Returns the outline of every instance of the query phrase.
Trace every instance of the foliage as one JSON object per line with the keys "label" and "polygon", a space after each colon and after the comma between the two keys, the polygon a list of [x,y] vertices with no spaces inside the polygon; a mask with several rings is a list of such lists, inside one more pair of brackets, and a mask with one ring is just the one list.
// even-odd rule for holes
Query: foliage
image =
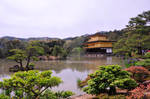
{"label": "foliage", "polygon": [[9,40],[5,38],[1,38],[0,41],[0,58],[6,58],[9,54],[9,50],[14,49],[25,49],[26,43],[20,40],[15,40],[17,39],[11,40]]}
{"label": "foliage", "polygon": [[135,66],[135,65],[137,61],[136,59],[131,59],[133,58],[129,59],[131,58],[126,58],[125,60],[124,58],[124,63],[127,69],[128,68],[131,66]]}
{"label": "foliage", "polygon": [[134,64],[137,66],[141,66],[145,67],[150,66],[150,59],[146,59],[139,61]]}
{"label": "foliage", "polygon": [[81,88],[87,85],[88,80],[90,80],[90,76],[88,75],[85,80],[77,79],[77,83],[79,88]]}
{"label": "foliage", "polygon": [[132,90],[130,89],[134,89],[137,85],[137,83],[135,82],[136,81],[130,78],[126,78],[124,79],[120,79],[114,82],[113,85],[116,85],[118,88]]}
{"label": "foliage", "polygon": [[65,99],[69,97],[74,94],[75,93],[73,93],[70,91],[62,91],[54,92],[50,90],[47,90],[44,92],[45,93],[40,96],[40,99]]}
{"label": "foliage", "polygon": [[19,40],[15,39],[11,38],[13,39],[0,38],[0,58],[5,58],[9,56],[10,55],[12,55],[9,51],[13,49],[19,49],[25,51],[27,47],[32,46],[37,46],[41,48],[43,48],[43,52],[45,52],[41,55],[45,54],[43,55],[52,55],[52,51],[54,47],[54,46],[58,46],[62,48],[65,46],[63,46],[65,42],[66,41],[59,39],[48,40],[46,41],[38,40],[34,39],[30,41],[31,40],[27,40],[23,39],[25,40]]}
{"label": "foliage", "polygon": [[27,58],[25,54],[25,51],[24,51],[20,49],[14,49],[10,50],[10,53],[14,54],[13,55],[8,57],[7,58],[11,60],[13,60],[20,64],[21,69],[23,69],[23,63],[22,65],[23,59],[24,61],[26,57]]}
{"label": "foliage", "polygon": [[43,48],[38,46],[33,46],[31,42],[30,46],[29,44],[28,47],[27,46],[25,50],[18,49],[14,49],[10,50],[11,56],[10,56],[7,58],[15,61],[18,63],[19,63],[21,71],[22,70],[24,70],[23,63],[22,63],[25,59],[26,61],[26,69],[29,70],[30,70],[31,65],[29,65],[31,60],[38,60],[37,56],[40,55],[42,55],[44,52]]}
{"label": "foliage", "polygon": [[40,94],[40,99],[58,99],[54,92],[48,89],[49,90],[46,90],[41,96]]}
{"label": "foliage", "polygon": [[131,89],[131,94],[125,98],[130,99],[143,99],[144,97],[144,95],[145,93],[150,91],[150,84],[146,86],[142,85],[139,86],[132,90]]}
{"label": "foliage", "polygon": [[104,33],[107,34],[109,40],[115,41],[121,38],[121,37],[124,32],[123,30],[113,30],[115,31],[111,31]]}
{"label": "foliage", "polygon": [[[98,68],[100,69],[95,72],[96,73],[90,74],[90,78],[91,78],[88,82],[88,86],[83,89],[83,90],[89,94],[95,94],[97,95],[101,93],[105,93],[108,92],[110,94],[115,94],[116,92],[116,87],[124,89],[126,89],[130,90],[136,87],[137,85],[137,84],[134,80],[130,78],[130,74],[126,71],[120,69],[122,68],[118,65],[109,65],[107,66],[101,66]],[[109,87],[109,91],[108,89]]]}
{"label": "foliage", "polygon": [[65,41],[64,46],[63,44],[63,48],[68,52],[66,53],[73,54],[72,52],[74,48],[82,48],[83,46],[83,42],[84,44],[87,40],[87,36],[81,36],[79,37],[72,38],[70,39]]}
{"label": "foliage", "polygon": [[146,11],[148,12],[143,12],[143,13],[138,15],[137,17],[131,18],[128,25],[126,26],[128,27],[122,30],[125,32],[122,37],[122,38],[117,41],[118,42],[114,44],[114,52],[117,54],[125,55],[128,54],[130,56],[134,56],[136,57],[137,55],[141,55],[143,54],[142,50],[145,50],[150,49],[150,33],[149,35],[150,31],[150,26],[148,25],[150,21],[150,11]]}
{"label": "foliage", "polygon": [[146,52],[148,53],[145,53],[144,58],[150,58],[150,52]]}
{"label": "foliage", "polygon": [[77,56],[81,56],[84,52],[83,48],[79,47],[75,47],[77,48],[73,48],[71,52],[71,54]]}
{"label": "foliage", "polygon": [[27,61],[26,68],[29,69],[29,65],[31,60],[38,60],[37,56],[45,54],[44,53],[44,49],[42,47],[38,46],[31,45],[33,44],[31,42],[30,46],[29,44],[25,51],[26,52],[25,55],[27,56],[26,61]]}
{"label": "foliage", "polygon": [[70,91],[59,91],[54,94],[59,98],[66,98],[71,96],[75,94],[74,93]]}
{"label": "foliage", "polygon": [[6,94],[1,93],[3,94],[0,94],[0,99],[10,99],[10,97],[5,95]]}
{"label": "foliage", "polygon": [[62,48],[58,46],[54,46],[52,53],[53,56],[56,56],[61,58],[65,58],[67,55],[66,51]]}
{"label": "foliage", "polygon": [[59,40],[51,40],[44,42],[46,41],[34,41],[30,42],[32,43],[32,46],[39,46],[43,48],[45,53],[43,54],[46,55],[52,55],[52,51],[54,47],[54,46],[58,46],[62,48],[65,42],[66,41],[62,40],[58,39]]}
{"label": "foliage", "polygon": [[28,65],[29,70],[33,70],[35,66],[35,64],[33,63],[29,63],[29,67]]}
{"label": "foliage", "polygon": [[82,81],[79,77],[77,80],[77,84],[79,85]]}
{"label": "foliage", "polygon": [[131,77],[138,82],[143,82],[145,77],[149,75],[149,71],[145,68],[140,66],[132,66],[126,69],[125,70],[133,74],[132,75]]}
{"label": "foliage", "polygon": [[77,80],[77,84],[78,88],[82,88],[83,87],[82,82],[82,81],[79,77]]}
{"label": "foliage", "polygon": [[48,45],[49,48],[53,47],[52,48],[55,46],[58,46],[63,47],[63,46],[65,42],[66,41],[62,40],[58,39],[59,40],[50,40],[50,41],[45,44]]}
{"label": "foliage", "polygon": [[57,86],[62,82],[60,78],[53,76],[52,77],[52,72],[50,71],[38,72],[40,71],[30,70],[32,71],[16,72],[16,73],[12,75],[10,79],[4,79],[4,81],[2,82],[0,82],[0,87],[4,90],[6,90],[8,96],[11,92],[15,92],[15,97],[20,98],[27,97],[31,99],[34,99],[40,96],[43,92],[49,88],[51,88],[55,86]]}

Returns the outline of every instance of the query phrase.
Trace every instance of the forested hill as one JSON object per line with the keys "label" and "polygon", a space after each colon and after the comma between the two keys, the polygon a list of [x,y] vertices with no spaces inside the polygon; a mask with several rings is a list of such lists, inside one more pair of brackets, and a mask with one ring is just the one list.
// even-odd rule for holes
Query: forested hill
{"label": "forested hill", "polygon": [[47,40],[58,40],[60,38],[56,38],[44,37],[38,37],[24,38],[20,38],[9,36],[5,36],[0,38],[1,39],[14,40],[18,39],[17,40],[25,41],[38,40],[44,40],[42,41]]}
{"label": "forested hill", "polygon": [[[41,41],[52,40],[60,40],[60,38],[46,37],[37,37],[23,38],[19,38],[11,36],[3,36],[5,37],[0,37],[0,39],[14,40],[18,39],[16,40],[27,41],[32,41],[37,40]],[[107,35],[109,39],[114,40],[115,40],[119,39],[123,32],[121,29],[121,31],[119,30],[115,30],[113,31],[105,31],[95,32],[97,33]],[[72,37],[68,37],[61,40],[67,41],[65,40],[73,40],[81,37],[84,38],[85,38],[90,35],[94,34],[96,33],[91,33],[93,34],[85,34],[80,36]]]}

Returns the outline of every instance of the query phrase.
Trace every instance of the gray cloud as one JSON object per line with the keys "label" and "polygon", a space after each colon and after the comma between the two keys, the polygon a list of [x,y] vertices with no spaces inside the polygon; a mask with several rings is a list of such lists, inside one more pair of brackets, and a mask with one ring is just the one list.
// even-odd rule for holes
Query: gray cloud
{"label": "gray cloud", "polygon": [[102,31],[117,29],[120,29],[125,27],[129,20],[129,18],[134,17],[138,14],[143,12],[144,11],[150,10],[150,5],[149,7],[150,1],[148,0],[1,0],[0,3],[0,37],[3,36],[29,37],[47,36],[50,37],[58,37],[62,38],[71,36],[75,36],[84,34],[89,33],[93,33],[97,31],[97,30]]}

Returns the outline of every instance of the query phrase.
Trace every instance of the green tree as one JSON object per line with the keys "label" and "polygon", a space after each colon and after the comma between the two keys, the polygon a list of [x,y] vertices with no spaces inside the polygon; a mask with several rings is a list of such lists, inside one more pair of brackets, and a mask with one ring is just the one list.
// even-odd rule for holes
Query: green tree
{"label": "green tree", "polygon": [[97,94],[104,93],[115,94],[116,92],[116,87],[124,89],[126,89],[130,90],[136,87],[137,85],[136,81],[130,78],[130,74],[126,71],[120,69],[122,68],[118,65],[110,65],[106,66],[101,66],[98,68],[100,69],[95,72],[96,73],[90,74],[90,80],[88,80],[88,86],[82,89],[89,94],[94,94],[99,95]]}
{"label": "green tree", "polygon": [[26,64],[26,68],[29,69],[29,65],[31,60],[38,60],[37,56],[45,54],[44,53],[44,49],[42,47],[29,45],[25,50],[25,54],[27,58],[26,59],[27,63]]}
{"label": "green tree", "polygon": [[0,99],[10,99],[10,97],[2,93],[1,95],[0,93]]}
{"label": "green tree", "polygon": [[14,49],[10,50],[11,56],[10,56],[7,58],[15,61],[21,65],[19,66],[21,70],[24,70],[23,63],[24,60],[26,60],[26,66],[25,66],[27,71],[28,70],[30,69],[30,64],[31,60],[38,60],[37,56],[40,55],[42,55],[44,52],[43,48],[38,46],[27,45],[29,46],[25,48],[27,49],[23,50],[19,49]]}
{"label": "green tree", "polygon": [[65,40],[67,41],[65,42],[63,47],[67,52],[68,54],[72,54],[72,50],[75,48],[79,48],[78,47],[82,48],[83,47],[83,43],[85,43],[88,39],[87,38],[89,37],[85,36],[79,36],[81,37],[70,38],[69,40]]}
{"label": "green tree", "polygon": [[4,81],[0,82],[0,86],[4,91],[6,95],[10,95],[11,92],[15,92],[15,97],[21,99],[25,97],[28,99],[38,99],[36,98],[41,96],[39,95],[42,95],[46,90],[55,86],[57,86],[63,81],[58,77],[52,76],[52,72],[50,70],[48,71],[40,72],[36,70],[36,71],[30,70],[32,71],[16,72],[16,73],[12,75],[10,79],[4,79]]}
{"label": "green tree", "polygon": [[143,12],[143,13],[138,15],[137,17],[131,18],[128,25],[127,24],[127,28],[123,29],[125,33],[123,35],[121,39],[119,40],[118,41],[114,46],[114,52],[120,54],[125,54],[123,55],[128,54],[130,56],[140,55],[144,54],[142,52],[142,50],[150,49],[150,28],[149,24],[150,20],[150,11],[146,11],[148,12]]}
{"label": "green tree", "polygon": [[25,49],[26,43],[26,42],[20,40],[14,39],[16,40],[9,40],[5,38],[1,38],[0,41],[0,49],[2,53],[0,55],[1,58],[5,58],[10,54],[9,51],[9,50],[14,49]]}
{"label": "green tree", "polygon": [[83,48],[79,47],[75,47],[77,48],[73,48],[71,53],[72,55],[76,55],[79,56],[83,54],[84,52]]}
{"label": "green tree", "polygon": [[22,69],[23,71],[23,62],[25,59],[26,58],[25,51],[24,51],[20,49],[14,49],[10,50],[10,53],[14,54],[8,57],[7,58],[11,60],[13,60],[18,63],[19,63],[21,71]]}
{"label": "green tree", "polygon": [[47,42],[35,40],[36,41],[30,41],[29,45],[30,44],[33,46],[38,46],[43,48],[44,50],[44,55],[51,54],[51,47],[48,46],[49,42]]}
{"label": "green tree", "polygon": [[58,57],[59,56],[61,58],[65,58],[67,55],[66,51],[61,47],[56,45],[55,45],[52,52],[52,55]]}

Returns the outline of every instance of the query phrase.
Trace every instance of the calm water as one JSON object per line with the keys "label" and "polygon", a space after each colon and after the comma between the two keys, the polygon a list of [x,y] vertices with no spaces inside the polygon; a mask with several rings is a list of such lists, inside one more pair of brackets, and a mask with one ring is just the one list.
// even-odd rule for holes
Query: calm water
{"label": "calm water", "polygon": [[[80,90],[77,86],[77,79],[82,79],[82,80],[86,78],[88,74],[96,70],[98,66],[102,65],[113,64],[119,64],[123,66],[123,65],[120,58],[114,57],[108,57],[102,56],[104,57],[94,58],[90,58],[86,57],[82,58],[72,58],[67,60],[55,61],[42,61],[34,62],[36,66],[35,68],[42,71],[47,70],[51,70],[53,71],[53,75],[56,76],[61,77],[61,78],[63,81],[64,82],[57,87],[53,88],[53,90],[70,90],[77,94],[83,94],[82,90]],[[16,65],[16,63],[12,61],[4,60],[0,60],[0,80],[2,80],[4,78],[9,78],[9,77],[12,73],[8,71],[10,66]]]}

